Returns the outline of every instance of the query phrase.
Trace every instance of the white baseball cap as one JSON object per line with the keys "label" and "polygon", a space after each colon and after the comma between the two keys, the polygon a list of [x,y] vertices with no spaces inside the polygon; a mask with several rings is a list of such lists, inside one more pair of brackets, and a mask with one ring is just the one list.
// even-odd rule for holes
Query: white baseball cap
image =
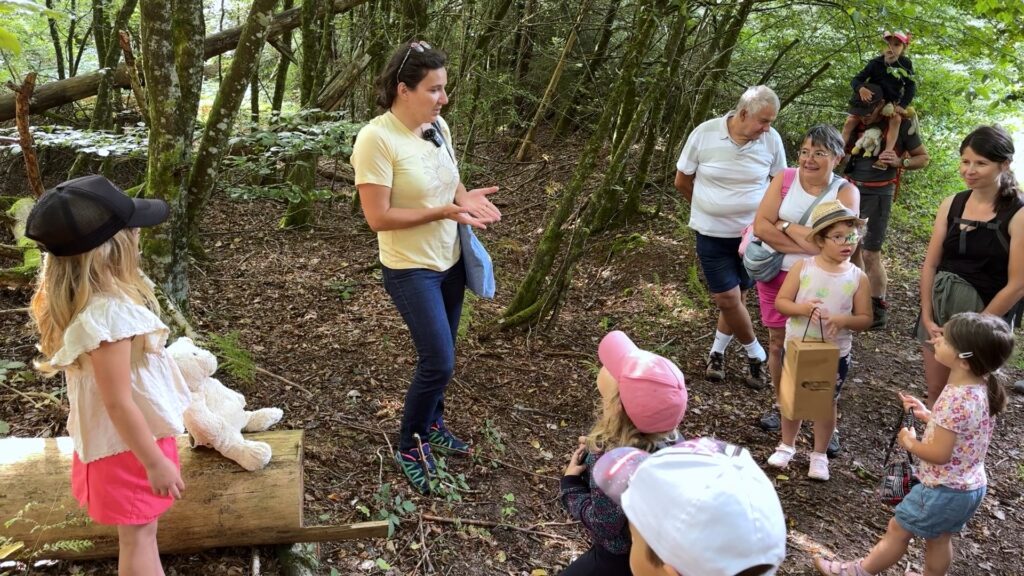
{"label": "white baseball cap", "polygon": [[681,443],[644,458],[642,452],[631,448],[621,448],[610,451],[600,459],[594,471],[597,484],[607,493],[619,496],[626,516],[661,560],[681,574],[700,576],[733,576],[751,567],[766,565],[773,567],[764,574],[774,574],[786,555],[786,526],[782,508],[774,486],[745,449],[710,438],[702,438]]}

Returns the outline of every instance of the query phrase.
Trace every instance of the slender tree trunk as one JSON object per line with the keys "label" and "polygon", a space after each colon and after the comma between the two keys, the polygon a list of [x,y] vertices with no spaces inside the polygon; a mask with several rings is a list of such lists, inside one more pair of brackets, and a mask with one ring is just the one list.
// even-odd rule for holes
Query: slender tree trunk
{"label": "slender tree trunk", "polygon": [[718,90],[719,85],[728,70],[739,35],[744,26],[754,4],[754,0],[742,0],[735,12],[728,21],[725,29],[721,34],[721,42],[718,47],[718,52],[703,84],[700,97],[690,117],[687,129],[687,133],[698,123],[706,119]]}
{"label": "slender tree trunk", "polygon": [[254,126],[258,126],[260,118],[259,103],[259,94],[260,82],[259,73],[260,55],[257,55],[255,64],[248,83],[250,96],[250,121]]}
{"label": "slender tree trunk", "polygon": [[[94,23],[94,36],[104,37],[101,46],[97,41],[97,48],[100,59],[101,75],[89,128],[92,130],[109,130],[113,125],[113,106],[114,76],[122,54],[119,37],[120,30],[126,27],[137,5],[137,0],[124,0],[112,27],[108,28],[104,16],[102,26]],[[68,178],[73,178],[94,170],[97,162],[87,154],[78,154],[69,172]],[[102,0],[94,0],[94,19],[97,13],[103,10],[95,7],[103,5]]]}
{"label": "slender tree trunk", "polygon": [[[552,281],[548,280],[554,262],[560,251],[570,215],[578,210],[576,202],[586,182],[591,178],[598,155],[608,139],[613,116],[616,108],[634,81],[651,34],[637,33],[627,50],[628,54],[623,69],[616,82],[596,127],[588,140],[570,182],[549,219],[528,271],[499,322],[501,326],[506,328],[533,321],[538,317],[545,302],[541,295],[547,293]],[[572,229],[575,235],[582,232],[578,226]]]}
{"label": "slender tree trunk", "polygon": [[429,0],[400,0],[400,6],[402,17],[400,37],[403,41],[416,39],[425,32],[429,24],[428,15]]}
{"label": "slender tree trunk", "polygon": [[[58,72],[58,78],[62,80],[66,78],[65,62],[63,50],[56,21],[53,17],[48,17],[48,26],[50,35],[54,48],[54,52],[57,64]],[[46,7],[53,11],[53,0],[46,0]]]}
{"label": "slender tree trunk", "polygon": [[[300,100],[302,107],[307,109],[314,107],[321,83],[321,62],[328,42],[331,18],[325,16],[317,8],[316,2],[308,1],[302,7],[302,23],[300,28],[302,45]],[[300,199],[296,201],[289,201],[286,211],[280,222],[281,228],[299,228],[307,226],[312,216],[312,193],[315,185],[317,154],[305,153],[289,161],[285,176],[287,181],[300,190]]]}
{"label": "slender tree trunk", "polygon": [[165,199],[172,208],[171,218],[164,225],[148,230],[143,237],[144,258],[151,277],[171,300],[184,310],[187,306],[188,288],[187,266],[188,260],[188,241],[186,211],[188,197],[185,186],[187,180],[194,125],[202,79],[202,42],[204,31],[202,0],[140,0],[142,66],[147,81],[150,124],[146,187],[147,195]]}
{"label": "slender tree trunk", "polygon": [[522,161],[526,158],[536,130],[550,105],[568,60],[570,54],[577,40],[577,31],[589,7],[590,0],[582,0],[577,18],[571,29],[558,62],[550,78],[548,85],[528,127],[515,157],[517,161]]}
{"label": "slender tree trunk", "polygon": [[[533,21],[536,15],[536,0],[525,0],[522,10],[519,25],[516,29],[516,40],[517,54],[514,74],[517,86],[522,87],[526,86],[527,77],[530,71],[533,49],[532,31],[534,25]],[[527,109],[528,101],[523,94],[517,93],[514,99],[514,108],[517,113],[517,117],[525,115]]]}
{"label": "slender tree trunk", "polygon": [[[287,76],[291,60],[281,53],[275,74],[275,86],[272,98],[271,108],[272,120],[277,119],[280,115],[285,93],[287,86]],[[287,50],[291,50],[292,46],[292,33],[290,29],[284,32],[280,38],[280,45]],[[288,10],[292,8],[294,0],[283,0],[282,10]]]}
{"label": "slender tree trunk", "polygon": [[[258,59],[266,38],[273,8],[278,0],[255,0],[252,4],[230,67],[220,87],[206,122],[204,132],[189,176],[186,223],[189,239],[198,237],[199,219],[214,187],[218,168],[227,146],[227,140],[231,136],[234,122],[248,85],[253,92],[259,88],[248,84],[258,67]],[[197,248],[196,243],[190,241],[192,252]]]}

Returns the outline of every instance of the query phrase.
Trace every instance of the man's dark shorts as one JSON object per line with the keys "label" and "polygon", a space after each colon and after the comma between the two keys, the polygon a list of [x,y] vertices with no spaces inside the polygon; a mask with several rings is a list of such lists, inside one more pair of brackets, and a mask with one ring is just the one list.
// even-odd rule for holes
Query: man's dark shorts
{"label": "man's dark shorts", "polygon": [[718,294],[727,292],[738,286],[744,291],[754,286],[754,281],[748,274],[738,253],[741,238],[721,238],[706,236],[696,231],[696,250],[711,294]]}
{"label": "man's dark shorts", "polygon": [[893,198],[893,194],[877,194],[865,193],[862,187],[860,201],[860,217],[868,220],[866,234],[862,242],[862,246],[865,250],[880,252],[885,239],[890,219]]}

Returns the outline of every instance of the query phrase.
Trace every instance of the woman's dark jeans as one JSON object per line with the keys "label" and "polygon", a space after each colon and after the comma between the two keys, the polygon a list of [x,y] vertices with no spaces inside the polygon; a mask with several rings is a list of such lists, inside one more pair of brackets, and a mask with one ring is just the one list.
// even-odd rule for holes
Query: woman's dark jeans
{"label": "woman's dark jeans", "polygon": [[464,265],[461,258],[454,266],[443,272],[420,268],[410,269],[392,269],[382,266],[384,286],[408,327],[418,355],[417,365],[406,396],[400,434],[399,450],[407,450],[417,447],[412,434],[418,433],[425,443],[429,425],[443,417],[445,391],[454,371],[455,363],[455,345],[464,297],[465,281]]}

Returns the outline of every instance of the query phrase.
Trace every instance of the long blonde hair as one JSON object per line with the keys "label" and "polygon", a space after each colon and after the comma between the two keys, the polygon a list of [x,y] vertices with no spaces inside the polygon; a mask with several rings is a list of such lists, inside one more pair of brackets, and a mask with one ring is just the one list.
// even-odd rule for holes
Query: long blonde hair
{"label": "long blonde hair", "polygon": [[615,390],[607,400],[607,408],[603,405],[598,408],[597,421],[587,436],[587,449],[593,454],[598,454],[619,447],[633,447],[649,452],[653,452],[659,442],[673,435],[675,431],[671,431],[652,433],[644,433],[639,431],[625,412],[618,390]]}
{"label": "long blonde hair", "polygon": [[72,256],[44,255],[36,289],[31,301],[31,316],[40,335],[39,349],[44,358],[36,363],[37,370],[49,376],[60,370],[51,365],[52,356],[63,346],[64,332],[73,320],[88,304],[95,295],[101,294],[126,297],[137,304],[145,306],[159,315],[159,305],[152,288],[144,278],[139,267],[140,257],[137,238],[131,229],[123,229],[102,245],[85,253]]}

